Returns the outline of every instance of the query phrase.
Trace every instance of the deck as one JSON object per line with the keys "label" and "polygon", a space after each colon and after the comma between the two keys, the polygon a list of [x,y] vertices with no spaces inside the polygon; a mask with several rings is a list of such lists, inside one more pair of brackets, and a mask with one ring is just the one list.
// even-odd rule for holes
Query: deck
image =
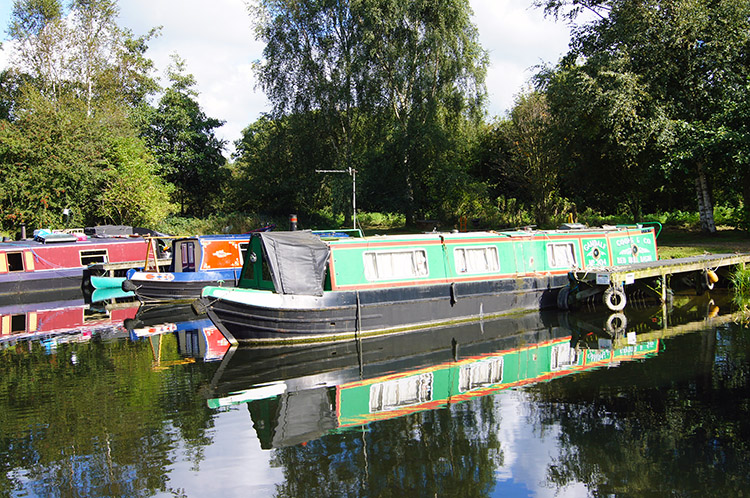
{"label": "deck", "polygon": [[[661,279],[658,288],[659,296],[664,303],[667,299],[668,279],[672,275],[692,273],[696,275],[704,275],[715,272],[719,269],[732,266],[743,266],[750,261],[750,253],[736,253],[732,254],[709,254],[680,258],[653,261],[608,268],[570,271],[569,276],[571,281],[588,287],[588,289],[574,293],[571,298],[579,301],[597,293],[604,293],[603,298],[605,304],[613,311],[620,311],[625,304],[624,286],[648,279]],[[565,309],[567,301],[559,300],[558,306]],[[615,295],[614,303],[610,297],[613,291]]]}

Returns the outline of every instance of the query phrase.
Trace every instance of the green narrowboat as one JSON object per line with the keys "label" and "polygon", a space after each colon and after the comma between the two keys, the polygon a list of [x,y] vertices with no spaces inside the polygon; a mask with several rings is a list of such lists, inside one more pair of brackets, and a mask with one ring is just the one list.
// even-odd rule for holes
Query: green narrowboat
{"label": "green narrowboat", "polygon": [[529,310],[555,307],[558,291],[568,284],[568,272],[574,269],[598,269],[658,260],[656,238],[653,227],[630,226],[590,229],[530,230],[436,233],[362,237],[322,237],[311,232],[270,232],[253,234],[237,288],[206,287],[200,305],[229,340],[242,342],[265,343],[332,341],[401,332],[499,316]]}

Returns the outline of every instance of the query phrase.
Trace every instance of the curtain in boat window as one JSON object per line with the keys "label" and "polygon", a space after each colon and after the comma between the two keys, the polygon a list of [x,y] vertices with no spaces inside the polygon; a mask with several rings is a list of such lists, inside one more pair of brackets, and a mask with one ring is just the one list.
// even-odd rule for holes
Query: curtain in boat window
{"label": "curtain in boat window", "polygon": [[430,401],[432,400],[433,384],[433,377],[432,373],[424,373],[417,375],[394,379],[389,381],[373,384],[370,388],[370,412],[373,413],[397,409]]}
{"label": "curtain in boat window", "polygon": [[365,276],[367,280],[387,280],[424,277],[428,275],[428,269],[426,251],[419,249],[418,250],[402,251],[381,251],[367,252],[364,254]]}
{"label": "curtain in boat window", "polygon": [[493,246],[485,247],[470,247],[456,248],[454,251],[455,264],[457,273],[462,274],[473,274],[495,272],[499,271],[499,261],[497,248]]}
{"label": "curtain in boat window", "polygon": [[547,245],[547,256],[549,265],[553,268],[571,268],[576,266],[576,261],[573,243],[556,243]]}

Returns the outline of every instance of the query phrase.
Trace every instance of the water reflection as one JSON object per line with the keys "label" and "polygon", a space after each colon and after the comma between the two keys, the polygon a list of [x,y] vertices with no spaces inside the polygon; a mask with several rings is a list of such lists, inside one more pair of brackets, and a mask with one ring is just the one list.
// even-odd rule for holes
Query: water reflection
{"label": "water reflection", "polygon": [[[725,296],[678,296],[670,309],[638,306],[623,314],[579,313],[536,313],[403,335],[336,344],[259,348],[231,347],[204,316],[196,315],[189,305],[139,307],[134,302],[55,303],[0,308],[0,324],[11,324],[0,340],[0,495],[59,496],[198,496],[210,493],[240,497],[250,492],[281,496],[491,496],[569,493],[577,495],[716,494],[738,495],[747,484],[750,394],[748,390],[750,342],[737,314],[729,314]],[[51,338],[59,339],[53,349],[44,344]]]}

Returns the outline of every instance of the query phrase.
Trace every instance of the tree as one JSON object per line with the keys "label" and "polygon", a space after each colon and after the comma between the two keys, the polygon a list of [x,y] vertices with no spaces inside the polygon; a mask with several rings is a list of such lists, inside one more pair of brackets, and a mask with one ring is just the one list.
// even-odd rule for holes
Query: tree
{"label": "tree", "polygon": [[176,194],[181,213],[201,216],[207,214],[214,198],[219,196],[222,183],[228,174],[222,152],[225,146],[224,141],[216,137],[214,130],[223,125],[223,121],[207,117],[195,99],[197,93],[193,88],[196,83],[193,75],[185,73],[185,62],[175,55],[167,73],[172,84],[165,91],[157,107],[148,120],[148,127],[143,131],[148,145],[158,159],[161,168],[160,175],[176,187]]}
{"label": "tree", "polygon": [[[738,95],[737,90],[747,83],[750,51],[750,4],[743,0],[537,0],[535,4],[544,8],[548,14],[573,20],[584,9],[594,14],[594,20],[576,29],[571,50],[561,65],[563,71],[578,67],[593,80],[611,74],[617,79],[629,78],[638,86],[641,102],[656,111],[652,116],[668,121],[675,140],[669,151],[661,154],[642,140],[641,153],[633,155],[633,149],[624,156],[636,159],[632,164],[633,175],[641,175],[658,162],[668,174],[693,178],[704,231],[714,231],[711,176],[713,172],[726,171],[713,165],[731,164],[732,152],[712,147],[721,131],[713,117]],[[648,114],[642,114],[647,129],[652,118]],[[735,170],[746,166],[734,163]]]}
{"label": "tree", "polygon": [[76,0],[71,3],[70,12],[67,18],[63,18],[63,9],[60,0],[15,0],[13,14],[8,32],[18,45],[13,65],[17,73],[27,73],[31,75],[33,84],[49,98],[59,99],[63,92],[72,92],[86,101],[89,116],[92,112],[96,99],[119,100],[128,105],[142,104],[147,96],[157,90],[157,85],[149,75],[152,68],[152,62],[144,57],[148,41],[158,34],[158,29],[152,29],[148,34],[137,38],[128,30],[119,27],[117,23],[118,9],[116,0]]}
{"label": "tree", "polygon": [[3,229],[16,230],[22,222],[31,227],[61,227],[64,208],[74,211],[76,223],[91,225],[102,221],[137,225],[154,223],[172,210],[168,203],[169,189],[151,172],[155,167],[155,162],[129,122],[127,112],[117,107],[95,113],[96,117],[89,117],[85,102],[68,96],[56,104],[30,86],[24,90],[24,100],[19,103],[19,116],[12,122],[0,121],[0,169],[5,179],[0,186],[0,211],[4,214],[0,222]]}
{"label": "tree", "polygon": [[[477,127],[484,95],[485,54],[478,44],[476,29],[471,23],[468,3],[464,0],[419,1],[406,3],[387,0],[294,2],[290,0],[263,0],[256,36],[266,43],[263,63],[256,64],[259,81],[273,104],[276,119],[282,114],[315,112],[316,123],[323,123],[323,138],[331,151],[331,164],[320,164],[315,167],[357,168],[363,175],[387,180],[392,194],[386,197],[392,207],[406,213],[409,222],[413,222],[417,212],[427,212],[449,192],[446,187],[461,182],[451,181],[463,177],[466,166],[460,157],[454,156],[455,148],[471,139],[473,127]],[[375,119],[380,125],[375,134],[386,142],[379,147],[382,155],[375,157],[363,147],[374,128],[367,119]]]}
{"label": "tree", "polygon": [[511,126],[509,132],[509,139],[512,156],[509,166],[516,171],[516,175],[524,182],[526,189],[530,192],[532,212],[538,225],[544,226],[548,224],[559,196],[559,160],[554,146],[550,115],[545,95],[538,92],[531,92],[517,97],[515,104],[510,114]]}
{"label": "tree", "polygon": [[11,67],[0,77],[0,91],[8,100],[3,105],[0,126],[0,167],[6,180],[0,188],[1,223],[4,229],[15,231],[21,222],[36,227],[58,227],[62,223],[61,214],[66,207],[74,212],[76,223],[87,224],[106,222],[146,224],[155,222],[172,209],[168,201],[169,189],[154,173],[154,160],[136,133],[134,118],[156,86],[149,74],[151,62],[144,57],[148,41],[155,31],[137,39],[116,24],[117,4],[110,0],[74,1],[65,20],[60,2],[56,0],[15,0],[9,32],[19,47]]}

